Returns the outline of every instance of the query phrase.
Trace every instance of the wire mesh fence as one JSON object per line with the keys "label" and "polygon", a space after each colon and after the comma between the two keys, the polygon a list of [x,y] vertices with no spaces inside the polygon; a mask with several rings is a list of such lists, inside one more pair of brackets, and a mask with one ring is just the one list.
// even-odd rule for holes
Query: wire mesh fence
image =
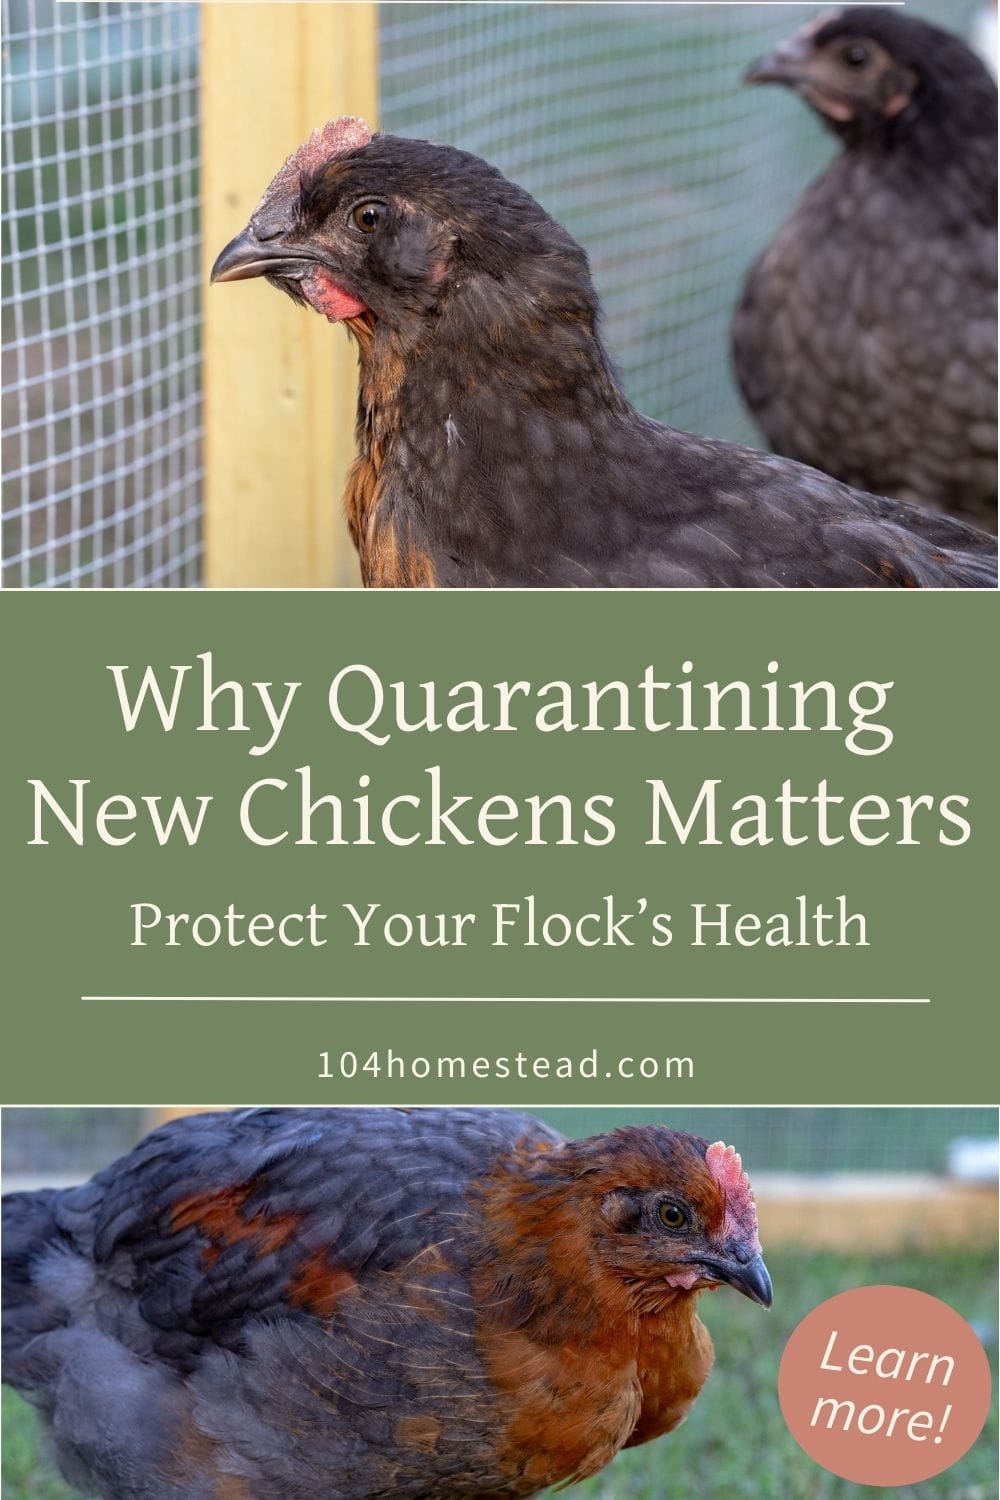
{"label": "wire mesh fence", "polygon": [[9,1107],[0,1111],[0,1159],[4,1178],[51,1180],[83,1180],[129,1150],[139,1139],[150,1119],[144,1110],[133,1108],[23,1108]]}
{"label": "wire mesh fence", "polygon": [[[380,81],[382,126],[397,133],[439,139],[484,156],[533,193],[587,248],[606,314],[605,336],[630,397],[647,415],[687,429],[736,441],[759,442],[730,376],[728,349],[729,318],[745,271],[835,148],[833,141],[800,101],[782,89],[749,89],[739,82],[747,65],[816,13],[817,5],[497,5],[428,5],[382,6]],[[970,28],[979,0],[918,0],[907,9],[962,33]]]}
{"label": "wire mesh fence", "polygon": [[[950,1146],[959,1138],[997,1141],[997,1110],[985,1108],[831,1108],[827,1107],[614,1109],[593,1108],[534,1110],[567,1136],[584,1136],[628,1123],[657,1123],[735,1144],[752,1172],[942,1174],[948,1170]],[[8,1108],[1,1111],[3,1175],[83,1179],[128,1150],[156,1120],[154,1112],[131,1108]]]}
{"label": "wire mesh fence", "polygon": [[[3,397],[5,484],[4,581],[11,586],[191,586],[201,582],[201,412],[198,71],[197,5],[3,0],[4,179],[5,183],[3,334],[6,351]],[[381,123],[386,130],[443,140],[483,155],[529,189],[587,246],[605,306],[607,339],[631,398],[651,416],[718,437],[755,440],[729,374],[727,324],[742,273],[834,146],[802,104],[781,90],[748,90],[738,81],[745,64],[816,11],[810,5],[599,5],[390,3],[379,6]],[[959,31],[970,31],[982,0],[914,0],[913,11]],[[275,166],[295,142],[275,141]]]}
{"label": "wire mesh fence", "polygon": [[950,1148],[960,1138],[997,1141],[998,1111],[989,1108],[929,1107],[840,1108],[826,1107],[697,1107],[617,1111],[598,1108],[542,1111],[546,1119],[564,1133],[575,1136],[596,1133],[622,1123],[658,1123],[736,1145],[748,1167],[757,1172],[823,1173],[942,1174],[949,1170]]}
{"label": "wire mesh fence", "polygon": [[60,4],[53,0],[3,0],[4,341],[5,583],[23,586],[189,585],[197,582],[201,537],[199,482],[201,458],[199,315],[197,7],[165,4]]}

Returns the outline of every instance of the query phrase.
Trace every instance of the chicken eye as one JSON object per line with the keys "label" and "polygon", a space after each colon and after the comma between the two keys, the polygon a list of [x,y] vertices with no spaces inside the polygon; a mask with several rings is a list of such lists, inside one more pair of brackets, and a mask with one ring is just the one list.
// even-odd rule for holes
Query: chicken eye
{"label": "chicken eye", "polygon": [[362,233],[369,234],[373,233],[381,221],[384,211],[384,205],[376,202],[368,202],[359,205],[354,208],[351,216],[354,224]]}
{"label": "chicken eye", "polygon": [[683,1227],[687,1222],[687,1215],[677,1204],[666,1202],[659,1206],[659,1218],[664,1227],[673,1230],[677,1230]]}
{"label": "chicken eye", "polygon": [[867,63],[869,55],[867,50],[861,43],[851,43],[841,51],[841,61],[851,68],[860,68]]}

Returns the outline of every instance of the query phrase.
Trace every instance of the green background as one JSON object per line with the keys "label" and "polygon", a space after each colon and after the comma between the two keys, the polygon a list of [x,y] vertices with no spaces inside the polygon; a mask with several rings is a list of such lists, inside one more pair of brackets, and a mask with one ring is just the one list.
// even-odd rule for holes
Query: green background
{"label": "green background", "polygon": [[[996,618],[993,595],[897,593],[496,593],[7,594],[2,600],[6,660],[4,797],[6,1000],[0,1096],[7,1102],[605,1102],[984,1102],[996,1093],[993,1049],[970,1044],[992,1021],[991,957],[996,721],[989,634]],[[775,658],[781,680],[895,680],[886,711],[896,742],[882,756],[854,757],[837,734],[408,734],[381,750],[335,729],[326,712],[326,685],[344,664],[367,662],[388,680],[638,680],[649,662],[669,681],[691,659],[696,681],[761,680]],[[440,764],[447,787],[477,796],[615,793],[619,835],[609,847],[253,847],[239,834],[235,813],[241,791],[262,775],[286,778],[309,762],[317,789],[351,796],[365,771],[375,793],[424,792],[423,768]],[[645,777],[663,777],[679,795],[719,776],[724,797],[776,793],[785,776],[806,792],[824,775],[841,795],[968,795],[974,838],[959,849],[929,841],[918,846],[647,848]],[[544,910],[583,911],[613,892],[626,906],[641,895],[679,920],[695,900],[765,913],[791,908],[800,892],[830,905],[839,894],[868,915],[870,948],[702,948],[492,949],[488,906],[532,891]],[[465,949],[353,949],[346,940],[320,949],[130,948],[130,904],[144,899],[169,910],[285,911],[381,900],[387,910],[480,911],[481,938]],[[253,735],[199,734],[200,693],[187,698],[174,734],[148,720],[125,735],[106,663],[167,667],[209,649],[219,677],[302,682],[281,742],[265,757],[246,754]],[[318,1053],[389,1046],[401,1054],[615,1053],[692,1055],[693,1080],[634,1082],[318,1082]],[[31,776],[57,789],[86,776],[93,796],[212,793],[216,798],[199,845],[157,847],[148,833],[122,849],[56,835],[48,847],[31,847]],[[399,1004],[81,1004],[82,994],[399,997]],[[635,1005],[625,998],[930,996],[931,1006]],[[608,999],[590,1006],[413,1003],[502,996]]]}

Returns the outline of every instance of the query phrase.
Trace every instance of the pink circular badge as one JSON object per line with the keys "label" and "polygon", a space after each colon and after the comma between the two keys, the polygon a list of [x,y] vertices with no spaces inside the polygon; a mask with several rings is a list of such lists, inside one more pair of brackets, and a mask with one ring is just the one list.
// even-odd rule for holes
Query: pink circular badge
{"label": "pink circular badge", "polygon": [[991,1372],[982,1345],[966,1321],[945,1302],[917,1290],[896,1286],[870,1286],[847,1291],[820,1304],[799,1323],[784,1349],[779,1374],[779,1398],[785,1421],[798,1444],[818,1464],[851,1482],[877,1486],[902,1486],[926,1480],[955,1463],[970,1448],[984,1426],[991,1399]]}

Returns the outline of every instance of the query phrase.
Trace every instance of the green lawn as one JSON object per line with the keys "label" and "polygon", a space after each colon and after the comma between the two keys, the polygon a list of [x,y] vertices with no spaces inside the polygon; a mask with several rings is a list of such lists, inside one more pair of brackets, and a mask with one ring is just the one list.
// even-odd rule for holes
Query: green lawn
{"label": "green lawn", "polygon": [[[997,1438],[996,1408],[986,1431],[968,1455],[949,1471],[925,1484],[900,1491],[862,1488],[836,1479],[806,1459],[785,1429],[776,1398],[777,1367],[784,1342],[799,1319],[819,1301],[853,1286],[883,1282],[909,1285],[944,1298],[978,1327],[990,1330],[989,1350],[996,1380],[996,1295],[995,1256],[985,1253],[917,1254],[879,1258],[805,1254],[787,1250],[767,1255],[775,1286],[775,1308],[769,1314],[726,1290],[703,1299],[703,1313],[712,1330],[717,1350],[716,1370],[687,1423],[671,1437],[619,1457],[604,1474],[568,1492],[576,1500],[864,1500],[997,1500]],[[17,1398],[5,1392],[3,1412],[3,1500],[72,1500],[72,1493],[53,1479],[40,1453],[36,1415]]]}
{"label": "green lawn", "polygon": [[2,1404],[2,1500],[74,1500],[76,1493],[60,1482],[44,1457],[44,1440],[41,1435],[39,1421],[34,1410],[4,1386]]}

